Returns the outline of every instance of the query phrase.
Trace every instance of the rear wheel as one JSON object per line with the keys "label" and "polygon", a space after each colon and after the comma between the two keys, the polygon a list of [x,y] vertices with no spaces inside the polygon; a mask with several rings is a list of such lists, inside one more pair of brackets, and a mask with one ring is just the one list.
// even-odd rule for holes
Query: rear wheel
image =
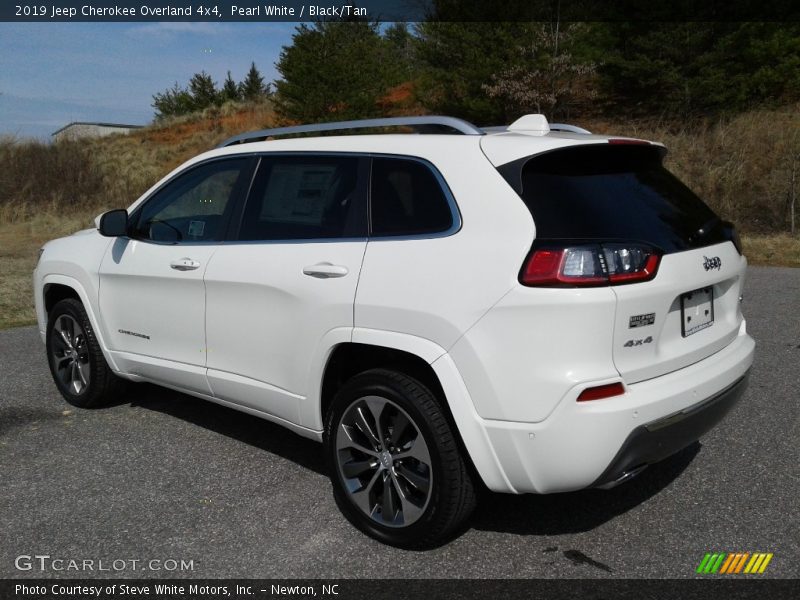
{"label": "rear wheel", "polygon": [[475,505],[474,487],[453,432],[435,396],[419,381],[400,373],[383,369],[376,369],[357,375],[344,385],[335,398],[328,414],[325,433],[325,450],[336,501],[343,514],[359,529],[382,542],[400,547],[423,547],[436,545],[454,533],[467,519]]}
{"label": "rear wheel", "polygon": [[69,403],[79,407],[96,407],[108,402],[121,391],[122,381],[114,375],[105,360],[84,307],[77,299],[66,299],[57,303],[49,313],[46,334],[47,355],[52,376],[59,391]]}

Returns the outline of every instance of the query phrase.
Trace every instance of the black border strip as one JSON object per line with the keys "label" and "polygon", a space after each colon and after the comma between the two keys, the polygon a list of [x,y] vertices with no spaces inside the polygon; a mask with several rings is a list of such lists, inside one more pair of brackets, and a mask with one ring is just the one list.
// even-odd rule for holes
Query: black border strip
{"label": "black border strip", "polygon": [[[0,596],[5,600],[20,598],[43,600],[83,600],[87,598],[134,598],[186,600],[201,598],[205,600],[259,600],[283,598],[326,598],[344,600],[359,598],[403,600],[436,599],[479,599],[496,597],[553,599],[562,598],[578,598],[582,600],[621,599],[653,600],[657,599],[706,600],[781,600],[800,597],[800,579],[765,579],[763,575],[741,575],[705,576],[687,580],[586,579],[582,580],[548,579],[513,580],[409,580],[387,579],[276,580],[246,579],[184,580],[178,579],[154,580],[72,579],[50,580],[35,579],[0,580]],[[69,593],[70,588],[102,588],[99,597],[96,593]],[[122,593],[122,586],[138,587],[140,594]],[[155,593],[156,586],[170,586],[170,593]],[[44,595],[29,591],[35,589],[44,590]],[[23,593],[18,586],[25,586],[29,593]],[[145,586],[150,593],[140,593]]]}
{"label": "black border strip", "polygon": [[[10,0],[0,3],[0,22],[135,22],[162,21],[203,22],[305,22],[326,19],[361,19],[384,22],[400,21],[415,22],[426,20],[448,22],[577,21],[656,22],[698,22],[747,21],[800,22],[800,3],[790,0],[673,0],[667,2],[649,2],[641,0],[509,0],[499,3],[481,0],[167,0]],[[275,7],[267,15],[267,6]],[[241,10],[231,10],[234,4]]]}

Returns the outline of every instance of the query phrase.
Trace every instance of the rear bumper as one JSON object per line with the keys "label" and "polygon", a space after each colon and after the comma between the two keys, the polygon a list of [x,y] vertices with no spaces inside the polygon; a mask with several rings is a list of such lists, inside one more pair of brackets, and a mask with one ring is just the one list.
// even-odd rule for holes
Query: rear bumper
{"label": "rear bumper", "polygon": [[503,477],[504,485],[487,485],[496,491],[519,493],[548,493],[569,491],[608,484],[622,477],[626,471],[663,459],[695,441],[720,421],[744,391],[756,344],[742,327],[738,336],[724,349],[692,365],[668,374],[627,386],[624,395],[590,402],[575,402],[580,390],[591,382],[576,386],[544,421],[533,423],[478,419]]}
{"label": "rear bumper", "polygon": [[601,476],[593,483],[593,487],[609,488],[625,481],[648,465],[658,462],[674,454],[690,445],[720,422],[741,397],[748,384],[748,373],[713,397],[675,413],[636,428],[627,438],[614,459]]}

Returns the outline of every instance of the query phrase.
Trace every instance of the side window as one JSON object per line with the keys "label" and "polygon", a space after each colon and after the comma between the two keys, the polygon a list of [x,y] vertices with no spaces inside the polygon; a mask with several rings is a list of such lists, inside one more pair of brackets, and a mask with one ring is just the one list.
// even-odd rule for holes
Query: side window
{"label": "side window", "polygon": [[453,224],[453,217],[450,206],[441,185],[430,168],[421,162],[397,158],[374,158],[372,164],[370,199],[371,205],[371,235],[378,236],[413,235],[447,231]]}
{"label": "side window", "polygon": [[359,158],[347,156],[266,156],[262,157],[257,177],[245,208],[238,238],[244,240],[324,239],[350,237],[366,237],[366,208],[359,200],[358,173]]}
{"label": "side window", "polygon": [[177,176],[148,200],[140,212],[133,234],[137,238],[162,242],[205,241],[217,239],[223,225],[223,218],[233,198],[237,183],[242,173],[246,172],[249,158],[237,158],[217,161],[201,165]]}

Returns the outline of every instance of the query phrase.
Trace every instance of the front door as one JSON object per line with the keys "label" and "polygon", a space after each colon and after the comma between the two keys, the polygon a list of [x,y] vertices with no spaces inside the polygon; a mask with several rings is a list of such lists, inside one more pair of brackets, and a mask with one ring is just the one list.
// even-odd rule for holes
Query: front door
{"label": "front door", "polygon": [[123,371],[205,394],[210,393],[205,375],[206,354],[204,274],[224,232],[234,200],[244,186],[252,161],[248,157],[211,161],[189,168],[166,183],[132,213],[128,237],[117,238],[104,257],[100,269],[99,302],[110,350]]}

